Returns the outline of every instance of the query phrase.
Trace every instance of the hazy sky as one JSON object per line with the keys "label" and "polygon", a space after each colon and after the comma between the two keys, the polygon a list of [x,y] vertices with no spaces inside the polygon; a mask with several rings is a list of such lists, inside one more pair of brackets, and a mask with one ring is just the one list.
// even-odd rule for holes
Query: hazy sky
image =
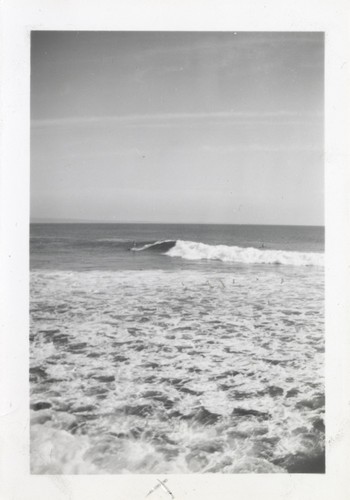
{"label": "hazy sky", "polygon": [[32,33],[31,130],[31,218],[121,221],[237,223],[258,224],[323,224],[323,33],[272,33],[98,32],[47,32]]}

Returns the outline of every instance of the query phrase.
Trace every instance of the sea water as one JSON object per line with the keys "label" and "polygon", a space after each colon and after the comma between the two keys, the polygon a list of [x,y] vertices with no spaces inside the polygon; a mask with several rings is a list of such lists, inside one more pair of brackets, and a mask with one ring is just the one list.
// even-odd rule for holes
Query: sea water
{"label": "sea water", "polygon": [[324,229],[319,227],[266,226],[111,224],[32,224],[31,229],[31,365],[31,471],[38,474],[193,473],[217,472],[224,473],[321,472],[324,468],[324,271],[323,267]]}

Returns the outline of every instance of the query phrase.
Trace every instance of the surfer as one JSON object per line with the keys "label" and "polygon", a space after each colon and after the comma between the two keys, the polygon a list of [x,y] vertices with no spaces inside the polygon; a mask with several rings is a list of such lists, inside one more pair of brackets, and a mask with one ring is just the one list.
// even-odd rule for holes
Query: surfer
{"label": "surfer", "polygon": [[133,241],[133,243],[132,247],[129,248],[130,252],[131,251],[136,249],[136,241]]}

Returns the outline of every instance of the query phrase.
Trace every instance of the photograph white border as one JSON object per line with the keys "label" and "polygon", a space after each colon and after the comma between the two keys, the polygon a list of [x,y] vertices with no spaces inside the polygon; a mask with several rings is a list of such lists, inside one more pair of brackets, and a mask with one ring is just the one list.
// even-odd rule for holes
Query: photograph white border
{"label": "photograph white border", "polygon": [[[1,141],[0,186],[1,296],[0,391],[0,498],[6,500],[104,499],[125,500],[143,499],[159,480],[168,479],[167,485],[176,499],[208,499],[271,500],[285,498],[326,500],[333,498],[340,500],[350,497],[348,474],[350,467],[350,335],[349,279],[350,275],[350,232],[349,105],[349,63],[350,3],[344,0],[127,0],[3,0],[0,4],[1,28],[0,51]],[[117,475],[30,475],[29,463],[29,212],[30,188],[30,30],[125,31],[321,31],[325,33],[325,176],[326,224],[326,474],[257,474]],[[171,498],[167,492],[159,488],[150,495],[151,500]]]}

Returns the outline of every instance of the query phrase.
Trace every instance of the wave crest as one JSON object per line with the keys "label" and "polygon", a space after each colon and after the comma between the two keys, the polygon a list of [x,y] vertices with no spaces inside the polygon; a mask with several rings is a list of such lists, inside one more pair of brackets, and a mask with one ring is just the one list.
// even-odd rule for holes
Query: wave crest
{"label": "wave crest", "polygon": [[136,247],[130,248],[131,251],[135,251],[135,252],[148,250],[152,251],[161,252],[167,252],[167,251],[175,246],[177,242],[174,240],[160,240],[162,241],[158,241],[143,245],[142,247]]}
{"label": "wave crest", "polygon": [[200,260],[204,259],[211,260],[217,260],[225,262],[232,262],[252,264],[273,264],[302,266],[324,266],[324,257],[322,253],[301,252],[278,250],[263,250],[255,248],[244,248],[235,246],[217,245],[210,245],[196,242],[177,240],[175,245],[165,253],[171,257],[178,257],[189,260]]}

